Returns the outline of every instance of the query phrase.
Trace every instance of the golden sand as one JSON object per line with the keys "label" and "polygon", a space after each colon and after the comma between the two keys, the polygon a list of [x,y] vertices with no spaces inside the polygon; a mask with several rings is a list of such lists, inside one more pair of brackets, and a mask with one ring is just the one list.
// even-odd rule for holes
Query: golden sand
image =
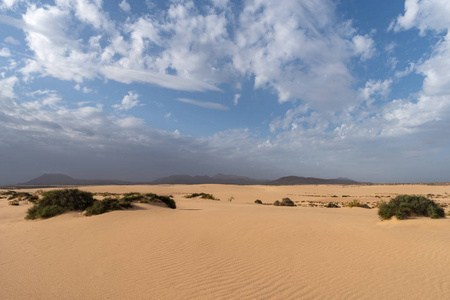
{"label": "golden sand", "polygon": [[[450,292],[450,219],[435,220],[420,218],[402,221],[379,221],[376,209],[348,208],[333,209],[304,207],[279,207],[253,204],[255,198],[270,203],[287,196],[299,204],[303,201],[345,201],[355,199],[371,202],[399,194],[432,194],[437,201],[448,202],[450,186],[406,185],[348,186],[284,186],[278,187],[256,186],[202,185],[164,185],[160,186],[104,186],[79,188],[87,191],[121,193],[134,191],[173,195],[177,203],[177,210],[138,203],[132,210],[116,211],[93,217],[85,217],[73,212],[46,220],[32,221],[23,220],[29,205],[8,206],[6,199],[0,200],[0,299],[448,299]],[[212,193],[222,201],[187,199],[182,196],[195,192]]]}

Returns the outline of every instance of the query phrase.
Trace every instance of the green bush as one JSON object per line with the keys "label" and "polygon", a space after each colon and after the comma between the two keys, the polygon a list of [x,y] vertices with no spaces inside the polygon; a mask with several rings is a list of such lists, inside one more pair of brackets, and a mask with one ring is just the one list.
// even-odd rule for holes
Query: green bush
{"label": "green bush", "polygon": [[175,201],[170,197],[172,196],[159,196],[156,198],[166,204],[169,208],[176,209],[176,205]]}
{"label": "green bush", "polygon": [[121,199],[122,201],[129,202],[139,201],[143,199],[144,197],[141,193],[135,192],[132,192],[124,194],[122,198]]}
{"label": "green bush", "polygon": [[28,201],[33,203],[37,201],[38,200],[38,196],[37,195],[33,195],[27,192],[18,192],[10,190],[10,191],[3,192],[0,194],[7,196],[8,196],[8,200],[14,200],[21,201],[23,200]]}
{"label": "green bush", "polygon": [[441,207],[436,203],[434,201],[422,196],[410,195],[400,195],[392,199],[391,199],[389,203],[381,203],[378,213],[381,219],[385,220],[390,219],[395,216],[400,220],[405,219],[413,215],[421,216],[430,217],[434,219],[445,217],[445,213],[442,207]]}
{"label": "green bush", "polygon": [[163,202],[170,208],[174,209],[176,208],[176,204],[174,200],[173,201],[172,196],[161,196],[156,194],[150,193],[143,194],[137,193],[129,193],[124,195],[124,197],[120,200],[124,201],[123,205],[126,205],[126,202],[137,201],[140,203]]}
{"label": "green bush", "polygon": [[123,208],[129,208],[133,205],[129,202],[120,202],[118,199],[114,198],[106,198],[100,201],[96,200],[93,204],[93,205],[87,208],[86,211],[85,215],[87,216],[103,214],[103,213],[114,210],[119,210]]}
{"label": "green bush", "polygon": [[361,204],[359,200],[355,199],[347,203],[347,207],[361,207],[362,204]]}
{"label": "green bush", "polygon": [[195,193],[188,195],[185,196],[185,198],[195,198],[199,197],[203,199],[217,200],[219,199],[217,199],[211,194],[203,193],[203,192],[201,193]]}
{"label": "green bush", "polygon": [[26,219],[49,218],[63,213],[67,211],[82,211],[93,204],[95,201],[92,194],[88,192],[77,190],[79,189],[62,189],[60,190],[54,190],[43,193],[43,198],[34,204],[34,206],[29,209],[27,213]]}
{"label": "green bush", "polygon": [[19,200],[17,199],[13,199],[15,200],[11,200],[7,203],[10,205],[15,206],[19,206]]}
{"label": "green bush", "polygon": [[54,190],[43,193],[43,198],[37,202],[28,210],[26,218],[27,219],[49,218],[63,213],[67,211],[82,211],[86,210],[86,216],[102,214],[109,211],[116,210],[125,209],[133,207],[132,202],[138,201],[142,203],[158,202],[162,202],[172,209],[176,209],[176,204],[172,197],[173,196],[161,196],[154,194],[126,193],[121,199],[108,197],[100,201],[93,198],[93,194],[88,192],[80,191],[77,189],[64,189],[62,190]]}

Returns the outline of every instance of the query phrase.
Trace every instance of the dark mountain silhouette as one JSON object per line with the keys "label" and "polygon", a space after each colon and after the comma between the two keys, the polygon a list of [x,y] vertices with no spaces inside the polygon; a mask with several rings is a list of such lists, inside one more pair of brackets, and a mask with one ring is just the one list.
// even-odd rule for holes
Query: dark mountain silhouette
{"label": "dark mountain silhouette", "polygon": [[248,177],[231,175],[218,174],[212,177],[206,176],[174,175],[167,177],[160,178],[151,182],[131,182],[115,180],[92,180],[76,179],[64,174],[45,174],[24,183],[16,184],[19,186],[62,186],[97,185],[127,185],[148,184],[152,185],[163,184],[219,184],[242,185],[295,185],[318,184],[362,184],[359,182],[345,178],[327,179],[308,177],[289,176],[280,178],[272,181],[268,180],[261,180],[253,179]]}
{"label": "dark mountain silhouette", "polygon": [[216,174],[218,175],[212,177],[206,176],[175,175],[158,179],[150,183],[153,184],[225,184],[248,185],[254,185],[258,184],[263,185],[295,185],[318,184],[360,184],[360,182],[345,178],[327,179],[308,177],[289,176],[280,178],[272,181],[268,180],[258,180],[246,177],[230,175]]}
{"label": "dark mountain silhouette", "polygon": [[230,184],[243,185],[262,184],[267,181],[262,180],[258,180],[246,177],[240,176],[230,175],[218,174],[212,177],[206,176],[175,175],[173,175],[168,177],[160,178],[150,183],[151,184],[212,184]]}
{"label": "dark mountain silhouette", "polygon": [[26,182],[17,185],[36,186],[44,186],[67,185],[121,185],[132,184],[129,182],[114,180],[90,180],[76,179],[64,174],[45,174]]}
{"label": "dark mountain silhouette", "polygon": [[360,184],[360,182],[345,178],[327,179],[309,177],[287,176],[286,177],[282,177],[276,180],[265,183],[268,185],[297,185],[318,184]]}

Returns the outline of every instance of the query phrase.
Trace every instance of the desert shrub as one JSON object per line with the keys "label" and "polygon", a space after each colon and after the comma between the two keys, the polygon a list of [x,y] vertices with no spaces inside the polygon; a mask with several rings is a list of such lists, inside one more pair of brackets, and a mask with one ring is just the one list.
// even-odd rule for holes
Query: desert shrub
{"label": "desert shrub", "polygon": [[338,208],[340,207],[336,204],[332,202],[330,202],[325,205],[323,206],[326,208]]}
{"label": "desert shrub", "polygon": [[15,200],[22,201],[24,200],[27,201],[35,203],[38,198],[38,196],[37,195],[33,195],[27,192],[5,191],[7,192],[2,192],[2,195],[8,196],[8,200]]}
{"label": "desert shrub", "polygon": [[276,206],[280,206],[281,204],[282,203],[278,200],[276,200],[273,205]]}
{"label": "desert shrub", "polygon": [[203,199],[217,200],[219,199],[217,199],[211,194],[203,193],[203,192],[201,193],[195,193],[188,195],[185,196],[185,198],[195,198],[199,197]]}
{"label": "desert shrub", "polygon": [[[114,198],[106,198],[100,201],[96,200],[93,204],[93,205],[87,208],[85,214],[86,216],[97,215],[105,213],[109,211],[115,210],[119,210],[123,208],[130,208],[128,207],[124,207],[120,201],[118,199]],[[133,206],[129,202],[125,202],[126,204],[124,205],[131,205],[130,207],[132,207]]]}
{"label": "desert shrub", "polygon": [[60,190],[56,190],[48,191],[43,193],[43,198],[34,204],[34,206],[29,209],[26,217],[27,219],[48,218],[61,214],[67,211],[85,210],[88,207],[92,205],[95,201],[91,193],[74,189],[62,189]]}
{"label": "desert shrub", "polygon": [[360,201],[356,199],[353,200],[347,203],[347,207],[361,207],[362,205]]}
{"label": "desert shrub", "polygon": [[19,200],[15,199],[13,200],[11,200],[7,203],[10,205],[15,206],[19,206]]}
{"label": "desert shrub", "polygon": [[445,217],[445,213],[442,207],[434,201],[422,196],[410,195],[400,195],[388,201],[390,203],[382,203],[379,207],[378,213],[381,219],[391,219],[394,215],[400,220],[405,219],[413,215],[430,217],[434,219]]}
{"label": "desert shrub", "polygon": [[140,193],[136,192],[132,192],[124,194],[122,198],[121,199],[122,201],[129,202],[140,201],[140,200],[145,197]]}
{"label": "desert shrub", "polygon": [[256,199],[254,203],[259,204],[263,204],[263,202],[261,200],[257,199],[257,201]]}
{"label": "desert shrub", "polygon": [[127,205],[126,203],[132,204],[130,203],[133,201],[137,201],[140,203],[163,202],[170,208],[174,209],[176,208],[176,204],[174,200],[173,201],[172,196],[161,196],[156,194],[150,193],[143,194],[137,193],[129,193],[124,195],[125,196],[120,199],[123,201],[122,205]]}
{"label": "desert shrub", "polygon": [[176,202],[170,197],[172,196],[158,196],[157,199],[158,199],[167,205],[169,208],[176,209]]}

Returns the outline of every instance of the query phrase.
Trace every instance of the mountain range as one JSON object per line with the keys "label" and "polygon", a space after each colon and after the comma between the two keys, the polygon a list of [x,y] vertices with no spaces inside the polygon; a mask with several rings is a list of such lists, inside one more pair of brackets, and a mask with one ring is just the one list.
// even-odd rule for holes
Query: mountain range
{"label": "mountain range", "polygon": [[288,176],[273,180],[261,180],[253,179],[248,177],[231,175],[218,174],[212,177],[208,176],[172,175],[172,176],[160,178],[150,182],[133,182],[114,180],[108,180],[100,179],[94,180],[76,179],[64,174],[45,174],[26,182],[17,184],[19,186],[49,186],[94,185],[128,185],[147,184],[151,185],[162,184],[222,184],[245,185],[295,185],[318,184],[362,184],[360,182],[345,178],[326,179],[310,177]]}

